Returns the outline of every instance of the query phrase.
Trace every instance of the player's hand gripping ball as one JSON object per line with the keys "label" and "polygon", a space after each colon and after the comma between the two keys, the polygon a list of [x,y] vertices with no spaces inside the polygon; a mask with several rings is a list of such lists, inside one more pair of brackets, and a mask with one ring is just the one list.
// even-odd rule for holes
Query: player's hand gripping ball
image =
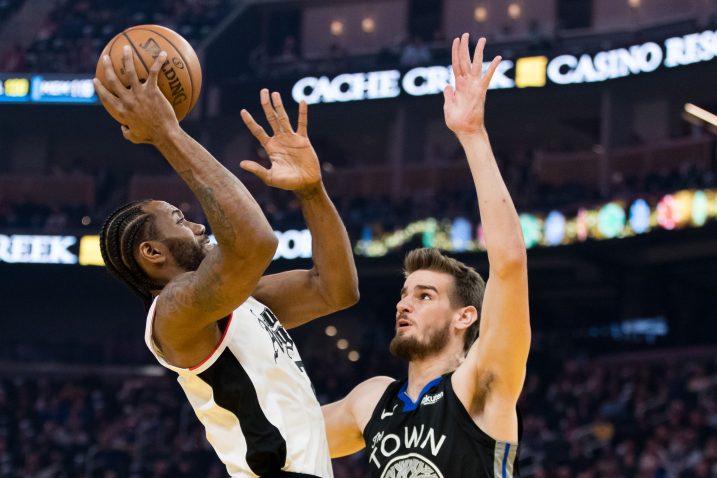
{"label": "player's hand gripping ball", "polygon": [[[129,28],[115,36],[102,51],[96,69],[96,76],[104,86],[108,85],[104,72],[103,56],[109,55],[115,73],[124,86],[130,88],[130,83],[122,65],[123,46],[129,45],[132,49],[135,70],[140,81],[144,82],[148,76],[150,68],[161,51],[167,52],[167,59],[158,75],[158,87],[172,105],[178,120],[182,120],[191,110],[197,102],[201,90],[202,76],[200,64],[195,51],[185,39],[170,29],[156,25],[140,25]],[[108,107],[108,112],[119,122],[121,122]]]}

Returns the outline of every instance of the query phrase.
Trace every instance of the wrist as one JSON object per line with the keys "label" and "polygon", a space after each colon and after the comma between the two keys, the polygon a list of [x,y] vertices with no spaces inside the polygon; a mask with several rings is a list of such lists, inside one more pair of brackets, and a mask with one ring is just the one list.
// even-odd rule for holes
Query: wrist
{"label": "wrist", "polygon": [[309,200],[314,198],[323,192],[323,183],[320,179],[318,182],[311,184],[299,189],[295,190],[295,194],[302,200]]}
{"label": "wrist", "polygon": [[151,142],[154,146],[161,150],[164,147],[174,143],[185,134],[179,125],[179,123],[175,121],[176,122],[169,122],[165,125],[159,126],[156,130]]}
{"label": "wrist", "polygon": [[455,133],[460,143],[464,146],[466,146],[476,142],[482,142],[489,141],[488,133],[484,126],[474,131],[463,132],[459,132]]}

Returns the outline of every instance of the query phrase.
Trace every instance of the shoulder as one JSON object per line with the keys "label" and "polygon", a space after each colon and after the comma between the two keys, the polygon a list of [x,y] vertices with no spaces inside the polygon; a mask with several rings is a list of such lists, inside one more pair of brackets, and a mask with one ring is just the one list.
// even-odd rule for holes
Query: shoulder
{"label": "shoulder", "polygon": [[365,398],[376,396],[377,401],[390,384],[395,382],[396,380],[391,377],[385,376],[377,376],[368,379],[362,382],[355,387],[351,393]]}
{"label": "shoulder", "polygon": [[382,397],[390,385],[396,382],[393,378],[386,376],[377,376],[366,380],[357,385],[350,393],[347,397],[352,412],[361,430],[363,430],[371,418]]}

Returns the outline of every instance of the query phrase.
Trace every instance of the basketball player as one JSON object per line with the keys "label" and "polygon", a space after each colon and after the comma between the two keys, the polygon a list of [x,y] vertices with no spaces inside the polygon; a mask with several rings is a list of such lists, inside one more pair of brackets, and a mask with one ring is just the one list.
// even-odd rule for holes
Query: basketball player
{"label": "basketball player", "polygon": [[232,477],[333,477],[321,410],[294,342],[285,330],[354,304],[358,298],[356,271],[346,231],[322,184],[318,160],[307,136],[307,104],[300,104],[297,131],[292,128],[279,94],[261,90],[260,101],[275,135],[269,136],[244,109],[241,113],[244,122],[266,150],[272,164],[270,170],[252,161],[242,161],[241,167],[259,176],[267,185],[296,192],[313,239],[314,267],[310,270],[297,270],[261,277],[276,251],[277,239],[259,207],[242,183],[179,127],[173,109],[157,87],[157,75],[167,56],[163,53],[155,60],[145,84],[138,81],[130,51],[124,50],[123,63],[131,88],[122,87],[106,58],[107,87],[95,80],[96,89],[103,103],[122,119],[124,137],[133,142],[154,144],[196,195],[216,236],[217,246],[210,246],[204,226],[187,221],[179,209],[163,201],[146,200],[129,204],[112,213],[103,226],[100,238],[103,259],[109,268],[146,302],[148,308],[145,341],[160,363],[178,374],[178,380],[200,421],[205,425],[207,438]]}
{"label": "basketball player", "polygon": [[409,361],[407,381],[396,381],[387,377],[374,377],[356,386],[344,400],[323,407],[332,457],[344,456],[366,447],[372,477],[508,478],[518,476],[517,453],[519,426],[516,404],[523,385],[530,342],[526,251],[518,217],[495,161],[484,126],[484,102],[490,80],[501,59],[497,56],[482,74],[484,38],[479,40],[472,63],[468,48],[468,33],[453,42],[452,65],[456,80],[456,88],[446,87],[444,109],[446,124],[456,135],[465,151],[476,188],[490,266],[490,278],[486,286],[475,270],[433,249],[420,249],[409,252],[405,260],[405,280],[396,309],[395,323],[396,333],[390,345],[392,354]]}

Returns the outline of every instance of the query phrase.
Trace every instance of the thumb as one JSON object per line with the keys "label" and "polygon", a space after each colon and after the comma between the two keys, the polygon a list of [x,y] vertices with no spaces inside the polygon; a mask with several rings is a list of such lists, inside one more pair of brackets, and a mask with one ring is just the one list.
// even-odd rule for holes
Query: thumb
{"label": "thumb", "polygon": [[445,103],[451,103],[454,99],[454,91],[451,85],[446,85],[443,91]]}
{"label": "thumb", "polygon": [[135,144],[139,143],[133,135],[129,127],[125,125],[121,125],[121,130],[124,138],[129,141]]}
{"label": "thumb", "polygon": [[246,160],[240,162],[240,166],[243,170],[247,171],[255,175],[261,179],[266,185],[268,181],[270,176],[270,171],[254,161]]}

